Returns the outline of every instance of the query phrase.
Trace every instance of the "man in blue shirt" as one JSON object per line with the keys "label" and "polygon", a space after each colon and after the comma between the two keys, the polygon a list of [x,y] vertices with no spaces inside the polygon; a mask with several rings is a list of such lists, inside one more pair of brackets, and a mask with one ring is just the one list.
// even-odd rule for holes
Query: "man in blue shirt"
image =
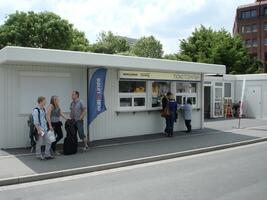
{"label": "man in blue shirt", "polygon": [[[37,103],[38,101],[38,106],[33,110],[32,114],[33,118],[33,122],[37,131],[36,152],[36,156],[37,158],[42,160],[47,159],[52,159],[51,152],[50,153],[51,144],[49,141],[48,134],[48,130],[46,118],[46,114],[45,109],[46,101],[45,97],[41,97],[38,97]],[[41,151],[41,146],[44,145],[45,145],[45,149],[44,156]]]}
{"label": "man in blue shirt", "polygon": [[191,99],[188,98],[186,104],[182,106],[181,107],[182,111],[183,109],[184,114],[184,118],[186,127],[187,127],[187,131],[188,133],[191,132],[191,127],[192,111],[192,104]]}
{"label": "man in blue shirt", "polygon": [[177,118],[177,102],[176,102],[173,94],[171,93],[169,93],[168,98],[167,106],[169,111],[168,115],[166,117],[166,130],[165,130],[167,134],[168,137],[173,137],[174,122],[176,122]]}

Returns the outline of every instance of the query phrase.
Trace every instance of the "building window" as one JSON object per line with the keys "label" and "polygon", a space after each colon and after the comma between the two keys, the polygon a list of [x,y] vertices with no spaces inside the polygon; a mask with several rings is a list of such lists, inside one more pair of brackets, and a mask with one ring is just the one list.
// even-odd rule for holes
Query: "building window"
{"label": "building window", "polygon": [[187,99],[191,99],[192,105],[194,107],[198,106],[197,105],[197,95],[195,94],[176,94],[176,100],[177,104],[182,105],[184,105],[187,101]]}
{"label": "building window", "polygon": [[257,41],[258,40],[254,39],[252,41],[252,47],[257,47],[258,45],[257,46]]}
{"label": "building window", "polygon": [[264,8],[264,15],[267,15],[267,8]]}
{"label": "building window", "polygon": [[176,100],[178,104],[182,104],[181,105],[186,103],[187,99],[191,99],[192,103],[192,106],[195,107],[197,106],[197,83],[183,82],[177,82],[176,85]]}
{"label": "building window", "polygon": [[224,97],[229,98],[231,98],[231,83],[224,83]]}
{"label": "building window", "polygon": [[252,25],[251,26],[251,31],[253,32],[257,32],[257,26],[258,25],[254,24]]}
{"label": "building window", "polygon": [[241,25],[241,33],[245,33],[245,27],[247,27],[243,25],[242,27]]}
{"label": "building window", "polygon": [[145,105],[145,97],[135,97],[134,100],[134,107],[144,107]]}
{"label": "building window", "polygon": [[257,11],[255,10],[251,10],[249,11],[245,11],[241,12],[241,18],[244,19],[252,18],[257,16]]}
{"label": "building window", "polygon": [[153,81],[152,84],[152,105],[153,109],[155,107],[159,107],[161,106],[161,102],[162,98],[164,95],[165,94],[171,91],[171,83],[169,82]]}
{"label": "building window", "polygon": [[176,95],[176,100],[179,105],[185,104],[183,102],[183,96],[182,95],[178,95],[177,97]]}
{"label": "building window", "polygon": [[244,12],[241,12],[241,18],[244,19],[246,18],[246,12],[242,11]]}
{"label": "building window", "polygon": [[123,108],[128,109],[132,109],[145,108],[146,106],[146,81],[128,81],[120,80],[119,83],[119,107],[123,109]]}
{"label": "building window", "polygon": [[257,15],[257,11],[256,10],[252,10],[251,13],[251,17],[256,17]]}
{"label": "building window", "polygon": [[215,88],[215,101],[221,101],[223,97],[222,92],[222,88]]}
{"label": "building window", "polygon": [[267,30],[267,22],[264,22],[264,30]]}
{"label": "building window", "polygon": [[267,38],[264,38],[264,45],[267,46]]}
{"label": "building window", "polygon": [[120,98],[120,107],[132,107],[132,98]]}
{"label": "building window", "polygon": [[252,45],[252,41],[253,40],[249,39],[245,41],[245,47],[251,47]]}
{"label": "building window", "polygon": [[190,96],[188,96],[186,100],[186,102],[189,98],[191,100],[192,104],[192,105],[196,105],[197,104],[195,95],[194,97]]}
{"label": "building window", "polygon": [[120,81],[119,84],[119,92],[122,93],[145,93],[146,91],[146,82],[144,81]]}
{"label": "building window", "polygon": [[245,33],[250,33],[252,30],[251,31],[252,27],[250,25],[246,25],[248,26],[245,26]]}
{"label": "building window", "polygon": [[241,26],[241,33],[246,33],[255,32],[259,31],[257,29],[257,25],[255,24],[251,25],[245,25]]}
{"label": "building window", "polygon": [[196,93],[197,87],[197,83],[183,82],[185,83],[177,82],[176,85],[176,93]]}

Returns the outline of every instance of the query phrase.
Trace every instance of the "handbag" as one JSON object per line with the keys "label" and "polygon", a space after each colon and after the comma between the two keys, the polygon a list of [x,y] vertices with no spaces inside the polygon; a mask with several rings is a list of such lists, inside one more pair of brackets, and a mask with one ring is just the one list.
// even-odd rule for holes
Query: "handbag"
{"label": "handbag", "polygon": [[160,111],[162,117],[166,117],[170,115],[170,111],[168,106],[165,107],[165,108]]}
{"label": "handbag", "polygon": [[48,131],[47,136],[48,139],[50,143],[52,143],[56,141],[56,139],[54,131]]}

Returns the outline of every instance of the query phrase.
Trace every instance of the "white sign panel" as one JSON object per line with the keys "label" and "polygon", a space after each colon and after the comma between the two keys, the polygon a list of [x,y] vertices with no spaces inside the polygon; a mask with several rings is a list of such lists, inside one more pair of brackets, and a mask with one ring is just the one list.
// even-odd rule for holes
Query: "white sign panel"
{"label": "white sign panel", "polygon": [[173,73],[155,72],[151,72],[133,71],[119,71],[119,78],[124,79],[138,79],[147,80],[145,79],[152,80],[166,80],[192,81],[201,81],[201,75],[199,74],[180,73]]}

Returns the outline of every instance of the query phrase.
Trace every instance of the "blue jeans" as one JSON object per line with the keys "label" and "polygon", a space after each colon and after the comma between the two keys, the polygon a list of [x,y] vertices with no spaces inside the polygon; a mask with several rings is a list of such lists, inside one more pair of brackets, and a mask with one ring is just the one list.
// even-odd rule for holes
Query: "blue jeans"
{"label": "blue jeans", "polygon": [[174,114],[170,114],[172,115],[166,117],[166,133],[168,133],[168,135],[172,136],[173,134],[173,129],[174,123],[176,118]]}
{"label": "blue jeans", "polygon": [[165,122],[166,126],[164,130],[165,133],[167,133],[168,125],[167,127],[168,121],[167,117],[165,117]]}
{"label": "blue jeans", "polygon": [[86,138],[84,131],[84,124],[83,120],[78,120],[77,122],[76,120],[76,125],[79,137],[81,140],[84,140],[85,136]]}

